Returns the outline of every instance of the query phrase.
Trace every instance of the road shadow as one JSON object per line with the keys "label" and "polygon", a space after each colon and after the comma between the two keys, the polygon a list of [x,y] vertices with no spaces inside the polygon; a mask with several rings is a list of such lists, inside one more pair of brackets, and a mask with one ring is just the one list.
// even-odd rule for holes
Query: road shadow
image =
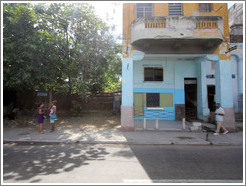
{"label": "road shadow", "polygon": [[66,172],[72,171],[77,168],[83,166],[89,165],[91,161],[101,161],[105,160],[105,156],[109,154],[104,147],[98,147],[91,145],[90,146],[86,145],[76,144],[80,148],[75,148],[70,145],[66,145],[65,147],[61,148],[62,145],[44,145],[15,145],[14,148],[9,146],[5,146],[3,153],[3,181],[10,182],[7,180],[14,180],[14,182],[22,182],[27,180],[31,180],[31,183],[42,182],[40,179],[34,179],[35,176],[44,175],[52,175],[61,173],[65,171]]}
{"label": "road shadow", "polygon": [[[189,180],[207,180],[208,183],[210,179],[211,180],[243,180],[243,149],[236,147],[215,147],[210,146],[206,147],[202,146],[189,146],[189,147],[174,145],[129,145],[132,151],[148,175],[151,180],[155,183],[160,183],[160,180],[170,180],[173,184],[177,179],[177,184],[179,180]],[[230,148],[230,153],[227,152]]]}

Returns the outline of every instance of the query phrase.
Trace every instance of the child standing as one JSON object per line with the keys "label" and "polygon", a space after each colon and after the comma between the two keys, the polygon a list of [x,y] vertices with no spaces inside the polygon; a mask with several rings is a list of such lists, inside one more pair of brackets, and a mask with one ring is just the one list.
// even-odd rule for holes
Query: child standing
{"label": "child standing", "polygon": [[52,132],[55,131],[55,122],[54,124],[55,120],[56,118],[57,120],[56,111],[56,105],[57,101],[55,100],[53,100],[51,104],[50,112],[49,116],[50,114],[50,121],[52,128],[51,130]]}

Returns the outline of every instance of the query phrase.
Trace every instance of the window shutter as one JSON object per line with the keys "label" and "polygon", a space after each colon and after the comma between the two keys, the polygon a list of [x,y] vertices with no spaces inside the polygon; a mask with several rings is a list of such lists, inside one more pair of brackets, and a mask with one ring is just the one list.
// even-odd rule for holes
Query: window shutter
{"label": "window shutter", "polygon": [[144,108],[146,105],[146,93],[134,93],[134,115],[137,116],[144,116]]}
{"label": "window shutter", "polygon": [[171,93],[160,93],[160,107],[173,107],[173,94]]}
{"label": "window shutter", "polygon": [[138,18],[143,17],[147,17],[145,18],[149,17],[152,17],[153,11],[153,4],[151,3],[137,3],[136,6],[136,17]]}
{"label": "window shutter", "polygon": [[168,3],[169,5],[169,16],[182,16],[182,4],[180,3]]}

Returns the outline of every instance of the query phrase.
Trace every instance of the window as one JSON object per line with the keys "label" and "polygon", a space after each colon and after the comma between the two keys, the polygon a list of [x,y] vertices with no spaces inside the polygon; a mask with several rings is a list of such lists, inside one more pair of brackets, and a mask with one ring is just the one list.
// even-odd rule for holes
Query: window
{"label": "window", "polygon": [[202,12],[211,12],[212,8],[212,4],[210,3],[199,3],[199,11]]}
{"label": "window", "polygon": [[159,67],[145,67],[144,70],[144,81],[163,81],[163,68]]}
{"label": "window", "polygon": [[180,3],[168,3],[169,5],[169,16],[182,16],[182,4]]}
{"label": "window", "polygon": [[146,97],[147,99],[147,107],[159,107],[159,101],[160,103],[159,99],[160,99],[159,93],[147,93]]}
{"label": "window", "polygon": [[145,18],[149,17],[152,17],[153,7],[152,3],[137,3],[136,6],[136,17],[138,18],[143,17],[147,17]]}
{"label": "window", "polygon": [[160,107],[158,108],[167,107],[173,107],[173,93],[134,93],[134,116],[144,116],[145,114],[144,108],[147,107]]}

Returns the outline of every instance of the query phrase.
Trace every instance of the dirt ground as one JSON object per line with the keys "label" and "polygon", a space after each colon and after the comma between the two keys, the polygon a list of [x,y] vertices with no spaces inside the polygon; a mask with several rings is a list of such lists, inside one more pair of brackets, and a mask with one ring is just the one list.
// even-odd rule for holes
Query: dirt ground
{"label": "dirt ground", "polygon": [[[81,114],[78,116],[66,116],[58,115],[58,119],[55,121],[57,129],[70,129],[75,128],[83,130],[95,130],[93,129],[99,130],[108,129],[106,128],[115,129],[119,129],[120,127],[120,114],[106,113],[83,113],[85,114]],[[28,127],[37,125],[37,117],[23,116],[19,117],[14,120],[10,120],[6,118],[3,119],[4,128],[5,127]],[[44,119],[43,129],[44,128],[50,127],[49,118],[50,117],[48,117]]]}

